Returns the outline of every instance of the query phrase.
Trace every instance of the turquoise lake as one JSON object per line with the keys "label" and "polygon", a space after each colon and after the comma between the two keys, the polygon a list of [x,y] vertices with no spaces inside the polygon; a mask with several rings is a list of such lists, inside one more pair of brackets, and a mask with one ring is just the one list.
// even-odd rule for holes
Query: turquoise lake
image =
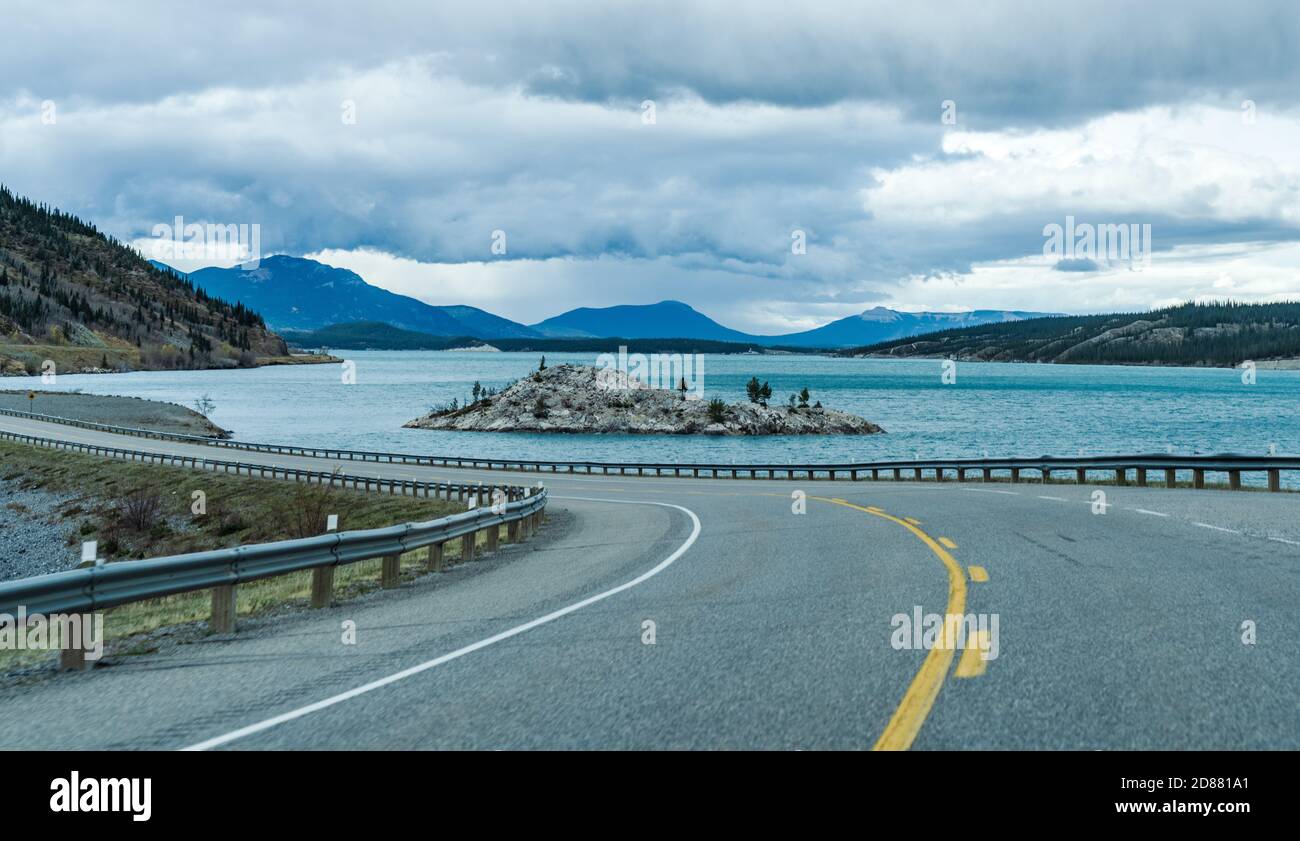
{"label": "turquoise lake", "polygon": [[[356,365],[356,384],[343,384],[340,365],[289,366],[229,371],[192,371],[60,376],[54,385],[41,386],[39,378],[11,378],[1,388],[39,388],[144,397],[189,405],[205,393],[217,404],[211,418],[243,440],[420,453],[618,461],[835,462],[928,456],[1026,456],[1152,452],[1215,453],[1300,452],[1300,371],[1259,370],[1255,384],[1244,384],[1239,370],[961,362],[956,369],[956,383],[944,384],[940,360],[860,360],[810,356],[704,356],[704,395],[733,402],[745,399],[744,385],[752,375],[771,382],[776,402],[806,386],[825,406],[859,414],[882,426],[888,434],[856,437],[815,436],[745,437],[572,435],[442,432],[400,428],[435,405],[468,398],[473,381],[497,388],[536,369],[539,353],[337,351]],[[596,354],[547,354],[548,366],[568,362],[595,363]]]}

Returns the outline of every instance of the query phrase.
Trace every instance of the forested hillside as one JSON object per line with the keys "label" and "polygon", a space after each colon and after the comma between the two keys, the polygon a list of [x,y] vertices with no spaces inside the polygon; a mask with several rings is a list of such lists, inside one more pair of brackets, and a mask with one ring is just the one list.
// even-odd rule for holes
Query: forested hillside
{"label": "forested hillside", "polygon": [[256,365],[258,358],[286,354],[285,342],[267,329],[260,315],[246,308],[211,297],[182,277],[149,264],[138,253],[76,217],[19,196],[0,185],[0,374],[39,373],[45,359],[54,361],[60,374],[80,371],[233,367]]}
{"label": "forested hillside", "polygon": [[990,361],[1024,361],[1084,364],[1139,364],[1201,366],[1235,366],[1242,362],[1300,358],[1300,302],[1249,304],[1229,303],[1187,304],[1141,313],[1049,317],[945,331],[843,351],[844,356],[938,357]]}

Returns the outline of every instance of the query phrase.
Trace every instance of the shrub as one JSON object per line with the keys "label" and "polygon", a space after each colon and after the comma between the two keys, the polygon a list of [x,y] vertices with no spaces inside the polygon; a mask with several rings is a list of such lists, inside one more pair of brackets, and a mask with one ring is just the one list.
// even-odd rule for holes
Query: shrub
{"label": "shrub", "polygon": [[141,533],[153,530],[161,522],[162,499],[159,494],[144,490],[135,490],[117,501],[115,508],[115,520],[121,526]]}
{"label": "shrub", "polygon": [[335,495],[331,486],[305,483],[294,485],[293,490],[281,501],[281,520],[285,525],[290,538],[302,538],[320,535],[325,532],[329,513],[338,513]]}
{"label": "shrub", "polygon": [[714,398],[708,404],[707,409],[709,420],[713,423],[720,423],[724,422],[727,408],[726,404],[720,399]]}

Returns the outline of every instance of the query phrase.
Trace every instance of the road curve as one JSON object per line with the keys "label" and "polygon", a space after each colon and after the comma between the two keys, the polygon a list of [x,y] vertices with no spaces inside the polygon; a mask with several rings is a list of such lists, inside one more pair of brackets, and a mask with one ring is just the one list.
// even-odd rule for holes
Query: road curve
{"label": "road curve", "polygon": [[[549,523],[536,540],[484,560],[323,610],[243,622],[238,634],[121,658],[85,673],[0,683],[0,748],[717,748],[1300,748],[1300,658],[1293,656],[1300,574],[1300,528],[1296,495],[1107,487],[1100,507],[1092,486],[688,479],[544,475],[552,494]],[[893,616],[923,611],[997,615],[999,657],[983,663],[961,651],[898,650],[891,643]],[[233,459],[232,452],[0,416],[0,429],[139,450]],[[348,473],[401,478],[536,481],[538,475],[350,462]],[[240,451],[239,461],[329,470],[338,462]],[[341,643],[342,621],[357,623],[357,645]],[[1254,622],[1256,641],[1243,644],[1242,622]],[[794,492],[806,494],[805,513],[798,513]]]}

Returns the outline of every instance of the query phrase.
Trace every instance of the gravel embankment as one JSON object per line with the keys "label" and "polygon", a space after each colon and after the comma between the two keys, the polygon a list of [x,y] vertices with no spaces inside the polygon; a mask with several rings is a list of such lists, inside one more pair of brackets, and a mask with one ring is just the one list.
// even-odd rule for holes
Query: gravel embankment
{"label": "gravel embankment", "polygon": [[197,412],[181,405],[132,397],[111,396],[62,392],[36,392],[36,399],[29,402],[27,390],[15,391],[0,391],[0,409],[18,410],[105,424],[153,429],[166,432],[196,435],[226,437],[228,433]]}
{"label": "gravel embankment", "polygon": [[80,543],[67,544],[69,527],[55,511],[58,507],[71,500],[71,496],[40,490],[21,489],[21,480],[0,478],[0,582],[72,569],[80,563]]}

